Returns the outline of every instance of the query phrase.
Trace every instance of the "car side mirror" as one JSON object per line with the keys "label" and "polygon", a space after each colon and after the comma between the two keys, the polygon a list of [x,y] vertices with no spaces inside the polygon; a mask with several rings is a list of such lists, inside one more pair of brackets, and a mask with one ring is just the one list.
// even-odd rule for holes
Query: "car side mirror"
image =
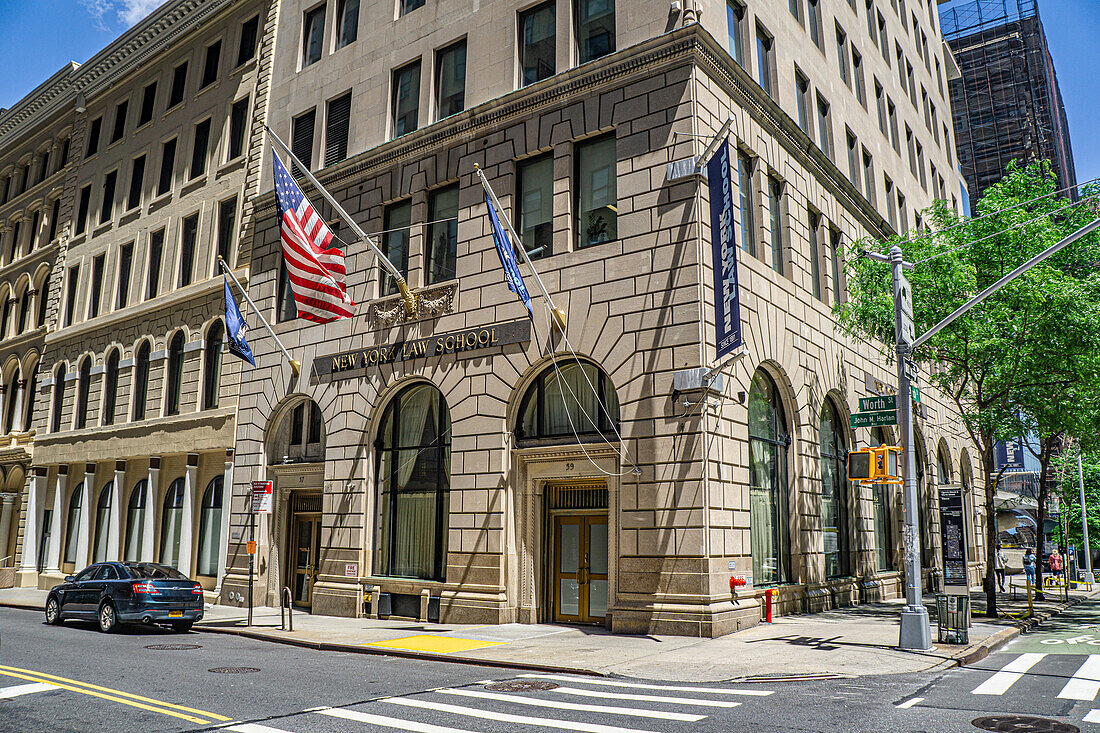
{"label": "car side mirror", "polygon": [[75,578],[75,576],[73,575],[69,575],[64,578],[65,582],[69,583],[74,582]]}

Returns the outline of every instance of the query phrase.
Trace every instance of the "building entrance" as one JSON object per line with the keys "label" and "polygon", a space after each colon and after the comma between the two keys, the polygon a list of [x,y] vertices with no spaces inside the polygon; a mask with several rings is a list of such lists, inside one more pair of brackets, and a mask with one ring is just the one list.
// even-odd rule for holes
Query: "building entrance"
{"label": "building entrance", "polygon": [[607,614],[608,602],[608,543],[607,486],[601,484],[560,485],[547,487],[550,511],[550,575],[551,616],[553,621],[564,623],[603,623]]}
{"label": "building entrance", "polygon": [[292,497],[288,537],[288,578],[293,604],[297,607],[309,610],[312,606],[312,594],[318,571],[321,516],[321,495],[296,495]]}

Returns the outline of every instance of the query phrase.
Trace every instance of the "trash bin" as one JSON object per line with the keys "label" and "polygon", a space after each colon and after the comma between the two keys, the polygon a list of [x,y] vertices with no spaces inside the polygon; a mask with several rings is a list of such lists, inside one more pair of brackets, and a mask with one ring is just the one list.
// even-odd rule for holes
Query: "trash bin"
{"label": "trash bin", "polygon": [[953,595],[939,594],[937,597],[938,643],[968,644],[969,608],[969,597],[962,595]]}

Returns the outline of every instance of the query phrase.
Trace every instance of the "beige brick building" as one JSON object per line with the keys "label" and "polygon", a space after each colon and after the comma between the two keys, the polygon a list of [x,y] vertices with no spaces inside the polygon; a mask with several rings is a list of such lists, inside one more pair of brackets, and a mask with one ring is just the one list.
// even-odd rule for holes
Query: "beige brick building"
{"label": "beige brick building", "polygon": [[[241,246],[251,294],[304,370],[298,378],[248,314],[258,368],[241,371],[226,578],[221,601],[242,604],[246,589],[249,482],[274,481],[274,511],[259,519],[258,599],[274,605],[287,587],[296,603],[330,615],[388,614],[481,623],[554,621],[607,624],[613,631],[718,635],[758,622],[764,589],[775,588],[781,614],[901,594],[902,509],[896,488],[851,486],[842,477],[846,450],[894,436],[847,429],[859,397],[896,388],[883,348],[850,342],[836,329],[830,306],[844,296],[844,246],[921,225],[919,212],[938,197],[957,207],[961,195],[944,84],[951,68],[929,0],[836,2],[661,3],[605,0],[471,3],[466,0],[410,0],[388,5],[331,0],[281,3],[275,26],[270,123],[367,232],[374,232],[418,295],[418,311],[408,318],[368,248],[340,227],[356,318],[318,326],[296,319],[281,259],[269,153],[256,151],[260,173],[254,236]],[[669,164],[698,156],[728,118],[733,149],[745,356],[716,365],[708,192],[701,175],[669,176]],[[918,426],[925,587],[940,584],[936,484],[963,483],[968,498],[977,488],[958,418],[941,396],[929,391]],[[558,305],[566,309],[568,342],[552,333],[539,295],[532,324],[499,270],[475,164],[485,172]],[[976,579],[983,522],[970,498],[971,574]],[[691,373],[718,366],[721,377],[709,390],[689,389]],[[315,193],[312,200],[329,222],[337,217]],[[733,575],[746,575],[749,585],[730,591]]]}

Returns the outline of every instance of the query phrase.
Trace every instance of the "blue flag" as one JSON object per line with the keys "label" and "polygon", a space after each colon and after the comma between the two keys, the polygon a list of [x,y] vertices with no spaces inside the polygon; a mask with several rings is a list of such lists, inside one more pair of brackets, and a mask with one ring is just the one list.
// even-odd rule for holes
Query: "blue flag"
{"label": "blue flag", "polygon": [[485,198],[496,247],[506,278],[507,285],[512,292],[518,295],[533,318],[533,311],[530,297],[518,267],[513,246],[506,231],[499,220],[488,191],[485,191]]}
{"label": "blue flag", "polygon": [[229,352],[248,362],[254,367],[256,366],[251,349],[245,338],[245,333],[247,329],[244,319],[236,302],[231,292],[227,277],[224,278],[226,313],[226,329]]}

